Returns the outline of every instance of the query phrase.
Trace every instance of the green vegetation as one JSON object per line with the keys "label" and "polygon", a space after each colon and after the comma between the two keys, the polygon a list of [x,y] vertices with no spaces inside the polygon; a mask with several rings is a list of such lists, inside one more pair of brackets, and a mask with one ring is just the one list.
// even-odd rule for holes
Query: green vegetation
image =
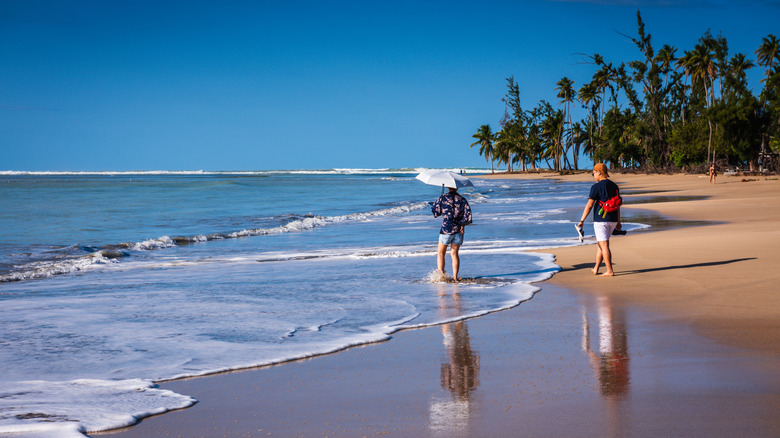
{"label": "green vegetation", "polygon": [[[755,52],[756,64],[741,52],[730,56],[726,38],[705,33],[693,49],[677,57],[678,49],[666,44],[656,51],[639,12],[637,12],[638,34],[631,39],[640,53],[637,60],[616,65],[597,54],[588,57],[596,68],[591,81],[575,90],[574,81],[565,76],[557,82],[555,90],[559,108],[543,100],[530,110],[522,109],[519,94],[520,86],[512,77],[506,78],[508,91],[504,97],[505,113],[500,123],[501,130],[494,133],[489,125],[482,125],[473,137],[478,140],[470,146],[480,145],[480,154],[490,163],[506,164],[509,171],[518,165],[524,171],[544,162],[548,168],[558,171],[578,168],[578,159],[583,152],[595,162],[606,162],[613,168],[641,168],[649,171],[670,170],[703,171],[713,163],[720,168],[731,167],[747,168],[751,171],[778,170],[780,150],[780,40],[774,35],[766,36]],[[748,87],[746,70],[762,67],[765,71],[760,94],[756,97]],[[577,102],[588,112],[583,120],[572,122],[571,108]]]}

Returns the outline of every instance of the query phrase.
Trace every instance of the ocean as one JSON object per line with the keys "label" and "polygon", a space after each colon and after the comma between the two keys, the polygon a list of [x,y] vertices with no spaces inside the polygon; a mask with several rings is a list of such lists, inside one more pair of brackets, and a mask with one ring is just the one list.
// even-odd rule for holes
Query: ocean
{"label": "ocean", "polygon": [[[192,397],[157,388],[154,382],[285,362],[388,339],[396,330],[440,324],[510,308],[530,299],[538,289],[533,283],[550,278],[558,269],[551,255],[534,253],[533,249],[580,245],[572,226],[584,204],[590,184],[539,180],[473,180],[474,185],[460,190],[473,209],[474,224],[468,227],[461,253],[461,284],[442,282],[435,276],[437,235],[441,220],[433,217],[429,207],[442,191],[413,178],[421,169],[337,169],[316,171],[78,173],[0,172],[0,306],[0,364],[0,434],[20,431],[55,437],[83,437],[83,433],[128,426],[143,417],[194,404]],[[457,306],[442,305],[442,297],[458,295]],[[466,168],[468,175],[485,171]]]}

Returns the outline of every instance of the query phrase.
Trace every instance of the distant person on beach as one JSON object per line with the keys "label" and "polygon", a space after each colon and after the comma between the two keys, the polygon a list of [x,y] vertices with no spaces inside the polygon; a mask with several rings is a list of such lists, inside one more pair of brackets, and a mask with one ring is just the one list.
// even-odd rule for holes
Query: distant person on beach
{"label": "distant person on beach", "polygon": [[594,231],[598,245],[595,265],[592,271],[594,275],[598,275],[602,260],[607,270],[602,276],[614,276],[609,240],[614,230],[622,228],[619,207],[614,211],[610,211],[604,204],[616,197],[619,197],[619,187],[609,179],[608,169],[604,163],[597,163],[594,167],[592,173],[596,182],[590,189],[589,198],[577,227],[581,229],[591,209],[594,209]]}
{"label": "distant person on beach", "polygon": [[472,214],[468,201],[458,193],[456,188],[449,188],[449,192],[441,195],[433,205],[431,209],[434,217],[442,216],[442,225],[440,230],[437,257],[437,265],[439,272],[443,275],[445,271],[445,256],[448,245],[451,246],[451,256],[453,267],[453,274],[452,278],[454,282],[458,282],[458,277],[460,261],[458,251],[463,242],[464,237],[465,225],[472,223]]}
{"label": "distant person on beach", "polygon": [[712,164],[711,165],[709,170],[710,182],[712,184],[714,184],[716,179],[717,174],[714,163]]}

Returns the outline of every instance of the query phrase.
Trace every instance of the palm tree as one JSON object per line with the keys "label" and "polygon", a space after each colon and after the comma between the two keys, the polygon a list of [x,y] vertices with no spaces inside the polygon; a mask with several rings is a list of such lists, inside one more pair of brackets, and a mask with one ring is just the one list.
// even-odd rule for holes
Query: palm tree
{"label": "palm tree", "polygon": [[593,82],[583,85],[578,92],[578,99],[584,107],[588,109],[589,124],[589,147],[593,149],[593,127],[594,123],[593,116],[599,103],[598,92]]}
{"label": "palm tree", "polygon": [[662,72],[665,77],[664,84],[664,88],[666,88],[668,84],[668,79],[669,73],[673,70],[672,66],[676,60],[675,55],[677,49],[672,47],[668,45],[664,45],[659,51],[656,56],[656,60],[660,65]]}
{"label": "palm tree", "polygon": [[599,122],[598,124],[599,128],[599,133],[600,135],[603,124],[604,116],[604,111],[606,103],[606,89],[611,88],[610,79],[611,78],[610,67],[604,64],[594,75],[591,83],[595,88],[597,94],[601,92]]}
{"label": "palm tree", "polygon": [[500,151],[497,155],[501,157],[501,161],[507,163],[507,171],[512,172],[514,163],[521,163],[523,172],[526,170],[526,162],[529,157],[529,152],[526,148],[526,129],[524,125],[524,117],[518,120],[513,120],[505,125],[503,129],[498,133],[495,145],[496,149]]}
{"label": "palm tree", "polygon": [[[569,110],[569,106],[573,101],[575,93],[573,87],[574,81],[573,81],[567,77],[563,77],[556,85],[556,91],[558,91],[557,97],[560,99],[560,103],[564,104],[564,120],[566,120],[569,126],[568,131],[571,131],[571,115]],[[577,169],[577,156],[579,152],[579,147],[575,145],[575,150],[573,156],[573,160],[574,168]],[[566,148],[567,150],[571,146],[567,141]],[[564,127],[562,133],[568,130]]]}
{"label": "palm tree", "polygon": [[736,80],[740,82],[744,82],[747,80],[747,76],[746,71],[751,68],[752,68],[756,65],[747,58],[745,54],[739,53],[731,58],[728,65],[728,69],[730,73]]}
{"label": "palm tree", "polygon": [[[780,63],[780,41],[775,35],[771,34],[764,38],[763,37],[763,42],[755,52],[757,56],[757,61],[759,65],[766,68],[765,79],[762,80],[768,88],[769,84],[769,79],[772,75],[773,67],[776,61]],[[766,149],[766,135],[762,136],[761,152],[763,153]],[[763,107],[766,108],[767,99],[764,99]]]}
{"label": "palm tree", "polygon": [[583,126],[580,122],[575,122],[572,127],[572,140],[575,146],[578,150],[581,146],[584,152],[589,153],[592,158],[593,150],[591,140],[592,142],[591,136],[588,131],[588,125],[592,124],[592,119],[589,121],[581,121],[587,126]]}
{"label": "palm tree", "polygon": [[[705,103],[708,110],[712,107],[714,96],[713,87],[714,89],[714,81],[717,76],[717,65],[714,56],[710,47],[700,43],[696,46],[691,54],[690,64],[692,81],[701,81],[704,87],[705,93]],[[710,116],[708,113],[709,136],[707,161],[710,162],[712,150],[712,136],[713,128]],[[709,78],[709,88],[707,81]]]}
{"label": "palm tree", "polygon": [[[669,84],[669,75],[674,69],[674,64],[676,60],[675,55],[677,49],[665,44],[656,55],[655,60],[659,65],[661,72],[664,76],[663,94],[668,96],[670,91]],[[663,125],[664,133],[667,133],[667,128],[670,124],[669,115],[669,110],[664,110],[663,115]]]}
{"label": "palm tree", "polygon": [[469,146],[472,147],[476,145],[480,145],[479,153],[486,158],[486,161],[490,162],[491,169],[491,173],[494,173],[493,163],[495,151],[494,152],[493,143],[495,139],[495,135],[492,130],[489,124],[485,125],[482,125],[472,137],[478,140],[476,141]]}
{"label": "palm tree", "polygon": [[494,149],[494,156],[499,166],[503,164],[507,164],[507,172],[511,172],[511,158],[510,143],[506,136],[505,129],[496,133],[495,141],[493,151]]}
{"label": "palm tree", "polygon": [[[687,81],[690,76],[691,78],[691,73],[693,62],[692,63],[693,56],[691,52],[685,51],[683,56],[677,59],[675,68],[682,68],[685,80],[683,84],[683,94],[685,94],[685,89],[688,88]],[[686,103],[690,99],[683,99],[681,107],[681,115],[682,123],[685,124],[685,113]]]}
{"label": "palm tree", "polygon": [[574,141],[579,142],[582,147],[582,151],[586,154],[593,160],[596,153],[596,143],[592,135],[593,129],[592,125],[594,120],[590,119],[583,119],[583,120],[574,124]]}
{"label": "palm tree", "polygon": [[771,76],[772,68],[776,62],[780,62],[780,41],[775,35],[771,34],[767,37],[764,37],[761,46],[756,51],[758,65],[767,68],[766,73],[767,78]]}
{"label": "palm tree", "polygon": [[544,149],[543,156],[546,159],[553,158],[553,168],[556,172],[562,170],[560,153],[562,134],[564,123],[564,113],[560,110],[554,110],[547,104],[542,122],[542,131],[541,135]]}
{"label": "palm tree", "polygon": [[531,110],[527,111],[525,118],[528,122],[526,126],[525,143],[524,149],[534,171],[537,169],[536,166],[537,161],[541,161],[543,152],[542,125],[540,120],[543,110],[543,105],[544,101],[543,101]]}

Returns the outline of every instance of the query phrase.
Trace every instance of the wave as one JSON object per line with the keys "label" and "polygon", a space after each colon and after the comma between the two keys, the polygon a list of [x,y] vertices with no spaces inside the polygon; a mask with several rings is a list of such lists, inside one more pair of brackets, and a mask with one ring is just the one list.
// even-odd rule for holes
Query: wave
{"label": "wave", "polygon": [[116,263],[117,259],[104,256],[101,250],[84,256],[75,258],[53,261],[42,261],[34,262],[19,266],[16,271],[0,276],[0,282],[6,282],[30,280],[46,278],[57,275],[81,271],[95,265],[102,264]]}
{"label": "wave", "polygon": [[[499,197],[491,198],[491,203],[502,204],[520,204],[530,202],[539,202],[541,197],[530,195],[523,197]],[[562,201],[583,199],[581,194],[571,194],[573,195],[553,196],[545,195],[543,199],[545,201]]]}
{"label": "wave", "polygon": [[90,247],[82,247],[90,254],[33,262],[17,266],[12,272],[0,276],[0,282],[22,281],[47,278],[57,275],[79,272],[94,266],[116,263],[122,258],[132,255],[129,251],[150,251],[197,243],[219,240],[289,233],[301,232],[328,225],[352,221],[363,221],[376,217],[398,215],[430,207],[430,202],[419,202],[366,212],[335,216],[292,216],[293,220],[279,227],[246,229],[228,233],[214,233],[206,235],[202,234],[189,236],[163,236],[138,242],[130,242],[108,245],[102,248]]}
{"label": "wave", "polygon": [[229,175],[234,174],[252,174],[257,172],[212,172],[200,170],[180,171],[151,170],[147,171],[13,171],[9,170],[7,171],[0,171],[0,175],[5,176],[125,176],[148,175],[173,175],[177,176],[188,175],[200,175],[223,174]]}

